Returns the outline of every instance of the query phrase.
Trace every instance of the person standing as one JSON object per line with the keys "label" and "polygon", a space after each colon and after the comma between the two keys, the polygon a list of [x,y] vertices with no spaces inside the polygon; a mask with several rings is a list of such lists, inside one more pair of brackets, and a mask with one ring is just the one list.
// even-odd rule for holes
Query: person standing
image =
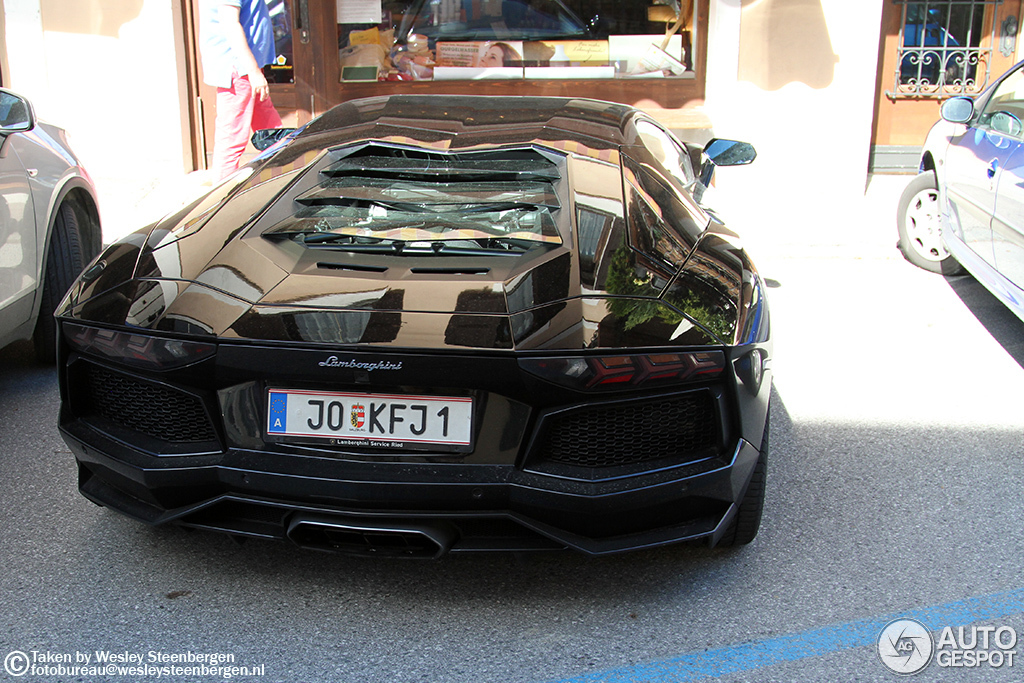
{"label": "person standing", "polygon": [[275,59],[275,44],[272,24],[265,0],[200,0],[200,49],[205,83],[217,87],[215,135],[212,168],[216,182],[237,170],[251,132],[262,129],[281,127],[282,122],[271,101],[268,83],[261,69]]}

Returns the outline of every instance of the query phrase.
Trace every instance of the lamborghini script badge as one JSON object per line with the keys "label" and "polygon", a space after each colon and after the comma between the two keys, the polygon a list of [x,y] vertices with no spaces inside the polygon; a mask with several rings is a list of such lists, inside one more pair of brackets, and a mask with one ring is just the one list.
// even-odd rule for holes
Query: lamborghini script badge
{"label": "lamborghini script badge", "polygon": [[336,356],[331,356],[318,364],[322,367],[360,369],[365,371],[384,370],[400,370],[402,367],[402,362],[394,363],[388,361],[366,362],[357,361],[352,359],[346,360],[341,360]]}

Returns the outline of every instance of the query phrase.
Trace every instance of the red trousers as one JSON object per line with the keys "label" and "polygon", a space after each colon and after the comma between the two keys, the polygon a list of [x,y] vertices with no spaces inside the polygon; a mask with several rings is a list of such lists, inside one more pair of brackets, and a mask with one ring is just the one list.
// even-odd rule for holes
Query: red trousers
{"label": "red trousers", "polygon": [[282,127],[282,122],[269,97],[258,102],[252,90],[248,77],[234,74],[230,88],[217,88],[216,116],[214,150],[211,170],[216,174],[215,180],[220,180],[237,170],[251,133],[257,130]]}

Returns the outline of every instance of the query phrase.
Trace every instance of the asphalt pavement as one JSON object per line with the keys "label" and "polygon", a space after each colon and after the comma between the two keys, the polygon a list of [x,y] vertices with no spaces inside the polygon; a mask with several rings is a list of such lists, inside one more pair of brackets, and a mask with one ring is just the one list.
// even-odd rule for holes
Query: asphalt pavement
{"label": "asphalt pavement", "polygon": [[[877,635],[890,620],[913,616],[939,639],[945,627],[1024,634],[1024,410],[1024,325],[969,277],[947,278],[916,270],[896,252],[892,213],[904,179],[878,179],[863,199],[833,217],[844,229],[815,232],[813,226],[776,232],[773,223],[743,225],[754,259],[768,281],[775,346],[772,439],[765,513],[760,534],[751,545],[731,551],[679,546],[597,559],[571,554],[452,556],[436,562],[369,561],[312,552],[270,542],[235,543],[219,534],[150,528],[88,502],[77,493],[74,460],[55,431],[58,391],[54,370],[35,365],[25,343],[0,350],[0,502],[7,529],[0,535],[0,654],[10,666],[31,658],[139,657],[147,661],[201,655],[231,656],[235,666],[264,667],[234,680],[263,681],[538,683],[549,681],[899,681],[880,661]],[[919,681],[1017,681],[1024,659],[1011,666],[941,666],[933,660]],[[62,675],[0,674],[0,681],[157,681],[156,673]],[[169,676],[164,680],[223,681],[223,671]],[[1024,636],[1007,651],[1024,652]]]}

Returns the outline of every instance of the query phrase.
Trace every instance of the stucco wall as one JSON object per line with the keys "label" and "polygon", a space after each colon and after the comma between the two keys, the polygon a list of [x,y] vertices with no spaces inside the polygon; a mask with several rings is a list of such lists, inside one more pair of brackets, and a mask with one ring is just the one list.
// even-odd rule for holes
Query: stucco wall
{"label": "stucco wall", "polygon": [[835,217],[845,203],[862,196],[865,188],[876,82],[882,0],[716,0],[712,3],[709,33],[709,67],[706,108],[716,135],[753,142],[759,158],[750,167],[719,170],[717,194],[724,200],[746,198],[742,201],[722,201],[729,213],[738,213],[746,233],[756,231],[757,218],[766,211],[819,219],[806,237],[812,242],[832,241],[836,227]]}
{"label": "stucco wall", "polygon": [[174,35],[181,22],[174,2],[158,0],[2,0],[5,13],[5,44],[10,73],[5,75],[5,86],[30,97],[40,117],[66,128],[73,147],[101,188],[101,213],[114,219],[129,208],[122,199],[148,191],[160,176],[181,175],[187,163],[183,61],[180,42]]}

